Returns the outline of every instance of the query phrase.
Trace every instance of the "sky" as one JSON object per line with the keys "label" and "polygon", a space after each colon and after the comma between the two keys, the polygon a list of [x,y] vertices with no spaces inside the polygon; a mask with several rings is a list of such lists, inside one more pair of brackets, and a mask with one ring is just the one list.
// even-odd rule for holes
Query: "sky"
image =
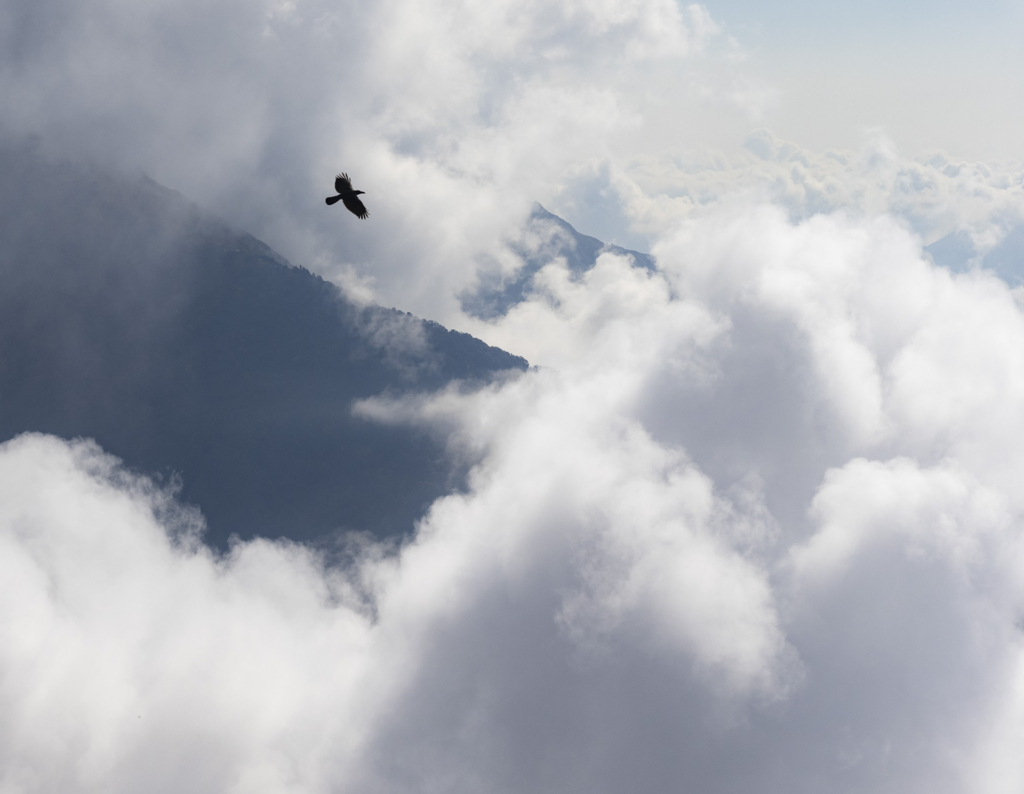
{"label": "sky", "polygon": [[[202,514],[87,441],[28,434],[0,445],[0,788],[5,791],[373,792],[1019,792],[1024,784],[1024,537],[1024,411],[1024,319],[1021,289],[967,260],[957,273],[935,265],[923,247],[953,233],[968,237],[980,258],[1024,225],[1024,169],[1019,148],[1022,11],[1012,4],[824,3],[682,5],[669,0],[418,0],[230,0],[72,3],[11,1],[0,10],[0,135],[35,139],[45,155],[153,177],[342,287],[353,298],[411,311],[526,357],[536,368],[485,389],[366,399],[352,409],[366,420],[448,433],[448,453],[472,464],[468,490],[436,500],[404,543],[353,538],[343,567],[300,544],[256,539],[219,556],[201,544]],[[523,302],[491,321],[465,313],[462,302],[488,276],[514,278],[521,250],[543,252],[551,241],[525,222],[536,201],[590,235],[655,256],[653,272],[609,252],[579,278],[553,257]],[[366,192],[367,222],[323,205],[338,170]]]}
{"label": "sky", "polygon": [[782,90],[781,106],[770,124],[780,135],[816,149],[857,145],[856,135],[863,126],[882,127],[908,155],[938,147],[958,157],[992,160],[1017,159],[1020,149],[1013,130],[1021,125],[1021,103],[1012,99],[1020,93],[1022,56],[1017,43],[1024,28],[1024,13],[1018,3],[1001,0],[967,5],[953,2],[827,2],[749,3],[725,1],[710,8],[755,53],[767,79]]}

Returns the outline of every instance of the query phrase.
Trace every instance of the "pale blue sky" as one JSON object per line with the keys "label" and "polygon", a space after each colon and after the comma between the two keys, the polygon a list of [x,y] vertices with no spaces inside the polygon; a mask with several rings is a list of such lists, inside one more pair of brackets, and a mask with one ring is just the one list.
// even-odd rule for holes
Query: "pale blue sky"
{"label": "pale blue sky", "polygon": [[713,0],[706,4],[714,19],[751,54],[751,63],[761,78],[780,91],[778,103],[763,121],[780,134],[814,148],[855,145],[864,127],[881,126],[908,155],[922,149],[943,148],[960,157],[983,159],[1019,158],[1024,111],[1024,5],[1006,0],[983,0],[971,4],[950,1],[893,3],[876,0],[817,2],[806,0],[767,4],[745,0]]}
{"label": "pale blue sky", "polygon": [[1021,5],[1007,0],[980,0],[970,4],[957,0],[940,0],[932,2],[886,2],[882,0],[789,0],[783,3],[767,3],[750,0],[711,0],[705,4],[716,19],[748,38],[751,33],[762,33],[765,47],[813,45],[816,40],[829,47],[883,40],[906,46],[915,42],[944,40],[952,44],[968,35],[982,41],[996,39],[1011,40],[1012,25],[1019,25],[1022,18]]}

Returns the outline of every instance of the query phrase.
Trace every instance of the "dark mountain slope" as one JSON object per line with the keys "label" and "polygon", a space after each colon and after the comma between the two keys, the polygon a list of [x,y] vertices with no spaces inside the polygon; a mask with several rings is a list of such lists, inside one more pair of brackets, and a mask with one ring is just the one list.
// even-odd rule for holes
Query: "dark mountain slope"
{"label": "dark mountain slope", "polygon": [[383,536],[406,532],[428,503],[457,484],[458,475],[445,460],[442,441],[406,428],[382,427],[351,416],[352,401],[381,393],[438,389],[455,378],[484,382],[498,370],[527,368],[525,361],[475,339],[395,310],[353,305],[334,286],[303,269],[291,267],[256,238],[232,230],[175,193],[147,180],[124,180],[99,171],[46,163],[25,146],[0,149],[0,441],[29,430],[93,439],[141,471],[181,477],[183,499],[199,505],[209,521],[209,541],[222,546],[231,533],[312,539],[339,529],[361,529]]}

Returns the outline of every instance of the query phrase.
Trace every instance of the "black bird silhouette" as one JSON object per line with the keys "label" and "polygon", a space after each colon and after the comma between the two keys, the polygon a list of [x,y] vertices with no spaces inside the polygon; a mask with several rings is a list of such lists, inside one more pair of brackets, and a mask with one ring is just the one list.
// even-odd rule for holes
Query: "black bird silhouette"
{"label": "black bird silhouette", "polygon": [[357,196],[365,192],[360,190],[353,190],[350,179],[347,173],[337,174],[335,182],[335,188],[339,195],[329,197],[325,200],[327,205],[332,205],[338,201],[342,201],[345,207],[360,219],[364,219],[368,217],[368,212],[359,197]]}

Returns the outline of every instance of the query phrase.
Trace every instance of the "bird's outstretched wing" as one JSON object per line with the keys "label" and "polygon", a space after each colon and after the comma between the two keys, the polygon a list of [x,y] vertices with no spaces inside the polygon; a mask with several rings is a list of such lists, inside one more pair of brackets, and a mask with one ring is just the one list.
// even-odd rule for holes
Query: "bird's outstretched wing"
{"label": "bird's outstretched wing", "polygon": [[344,194],[352,191],[351,181],[346,172],[336,175],[335,186],[335,190],[340,194]]}
{"label": "bird's outstretched wing", "polygon": [[364,219],[368,217],[368,213],[364,205],[356,195],[347,195],[342,197],[345,207],[359,218]]}

